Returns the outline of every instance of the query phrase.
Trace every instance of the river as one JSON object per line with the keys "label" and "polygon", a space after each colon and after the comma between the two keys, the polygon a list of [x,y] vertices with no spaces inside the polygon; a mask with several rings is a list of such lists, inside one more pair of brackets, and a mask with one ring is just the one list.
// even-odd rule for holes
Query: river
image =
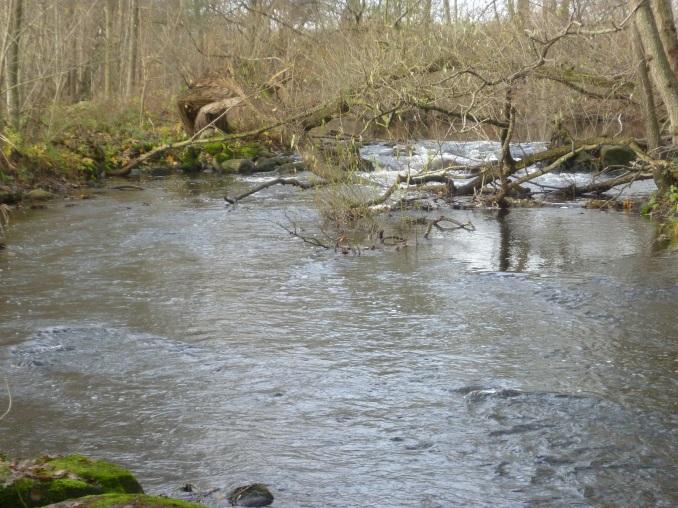
{"label": "river", "polygon": [[32,210],[14,217],[7,250],[0,253],[0,375],[6,376],[13,398],[12,412],[0,424],[0,450],[12,456],[78,452],[115,461],[132,469],[148,492],[174,495],[186,481],[205,489],[263,482],[271,487],[279,507],[622,506],[674,506],[678,501],[677,356],[678,256],[653,249],[654,226],[636,215],[579,208],[513,209],[504,218],[491,211],[455,210],[449,216],[474,223],[476,231],[437,232],[402,249],[379,250],[356,256],[311,248],[277,226],[290,218],[311,229],[318,220],[311,192],[273,186],[228,210],[220,196],[252,182],[223,182],[211,176],[143,182],[144,192],[108,192],[84,201],[55,203],[47,210]]}

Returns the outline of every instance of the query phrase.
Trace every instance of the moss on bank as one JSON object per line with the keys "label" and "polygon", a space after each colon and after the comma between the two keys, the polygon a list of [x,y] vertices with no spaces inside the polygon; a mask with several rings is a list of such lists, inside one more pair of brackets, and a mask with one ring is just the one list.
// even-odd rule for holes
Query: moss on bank
{"label": "moss on bank", "polygon": [[111,493],[143,493],[142,487],[130,472],[120,466],[104,461],[95,461],[80,455],[72,455],[63,457],[45,457],[34,460],[17,463],[0,460],[0,506],[4,508],[30,508],[48,505],[69,499],[98,494]]}
{"label": "moss on bank", "polygon": [[108,495],[91,496],[50,505],[50,508],[203,508],[205,506],[181,500],[157,496],[153,496],[134,494],[106,494]]}
{"label": "moss on bank", "polygon": [[660,244],[664,244],[674,248],[678,247],[678,185],[673,184],[662,194],[656,193],[645,203],[641,209],[642,214],[648,216],[657,221],[658,233],[657,240]]}

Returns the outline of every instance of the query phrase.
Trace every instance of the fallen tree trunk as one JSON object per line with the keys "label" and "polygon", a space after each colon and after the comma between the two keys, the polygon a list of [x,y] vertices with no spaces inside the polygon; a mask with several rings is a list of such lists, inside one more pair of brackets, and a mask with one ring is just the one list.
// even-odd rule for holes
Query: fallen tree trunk
{"label": "fallen tree trunk", "polygon": [[[122,177],[128,175],[135,167],[168,151],[195,145],[232,141],[256,137],[284,126],[292,126],[298,123],[301,131],[306,132],[319,125],[328,117],[344,110],[348,107],[344,100],[327,103],[303,112],[286,119],[244,132],[229,134],[224,134],[215,137],[199,138],[200,130],[187,140],[161,146],[150,151],[131,161],[120,169],[106,172],[108,176]],[[293,128],[288,133],[282,136],[285,141],[294,139]]]}
{"label": "fallen tree trunk", "polygon": [[[627,146],[635,152],[641,160],[652,161],[653,159],[644,153],[634,138],[594,138],[575,142],[571,145],[552,148],[525,156],[520,161],[515,161],[511,171],[506,176],[511,176],[519,170],[524,169],[535,164],[555,160],[558,164],[550,168],[551,172],[575,156],[569,155],[581,148],[585,150],[597,150],[603,145],[620,145]],[[492,164],[482,169],[476,177],[469,183],[457,189],[456,195],[474,195],[483,188],[501,177],[501,168],[499,164]],[[541,175],[534,172],[534,176],[523,181],[523,183]]]}

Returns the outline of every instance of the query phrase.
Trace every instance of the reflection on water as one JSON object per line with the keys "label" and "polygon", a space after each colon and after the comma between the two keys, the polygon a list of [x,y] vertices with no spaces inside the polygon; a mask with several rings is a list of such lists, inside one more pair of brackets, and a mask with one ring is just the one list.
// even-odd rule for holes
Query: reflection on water
{"label": "reflection on water", "polygon": [[33,211],[12,226],[9,250],[0,256],[0,368],[11,384],[15,409],[0,425],[0,449],[15,457],[76,451],[116,460],[132,468],[150,492],[172,493],[188,480],[208,489],[261,481],[272,485],[278,506],[671,506],[676,504],[676,443],[675,324],[678,264],[675,255],[652,251],[653,227],[636,216],[578,209],[511,210],[509,214],[475,211],[449,212],[456,220],[473,222],[477,231],[438,232],[402,250],[352,257],[311,249],[274,225],[289,215],[310,228],[316,221],[308,193],[273,187],[233,209],[223,209],[222,188],[179,180],[150,185],[144,193],[113,194],[67,208]]}

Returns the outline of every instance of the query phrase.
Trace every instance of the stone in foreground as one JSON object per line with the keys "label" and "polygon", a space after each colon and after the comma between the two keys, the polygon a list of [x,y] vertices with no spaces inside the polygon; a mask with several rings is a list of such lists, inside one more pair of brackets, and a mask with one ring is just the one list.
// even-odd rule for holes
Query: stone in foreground
{"label": "stone in foreground", "polygon": [[254,484],[238,487],[229,493],[228,499],[231,505],[243,507],[261,507],[271,505],[274,499],[272,494],[265,484]]}

